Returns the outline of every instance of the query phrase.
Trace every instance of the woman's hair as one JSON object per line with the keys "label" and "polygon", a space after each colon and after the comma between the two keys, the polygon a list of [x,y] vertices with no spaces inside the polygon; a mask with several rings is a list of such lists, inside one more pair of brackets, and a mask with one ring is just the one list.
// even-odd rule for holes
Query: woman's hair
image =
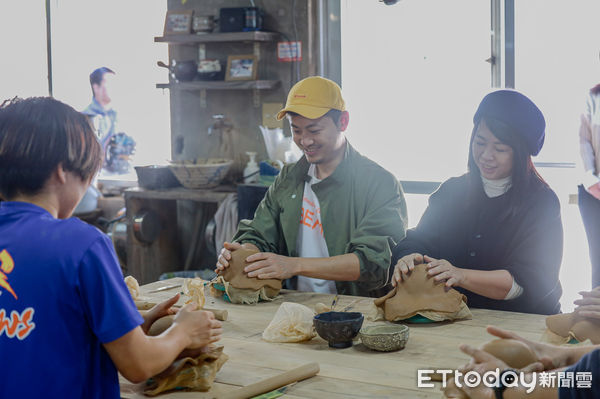
{"label": "woman's hair", "polygon": [[484,116],[475,123],[470,140],[468,162],[468,169],[471,180],[470,187],[482,187],[481,174],[473,155],[473,143],[477,130],[481,123],[485,123],[494,136],[501,142],[506,145],[510,146],[513,151],[513,161],[511,177],[512,178],[510,208],[507,214],[514,215],[522,201],[528,196],[531,191],[541,187],[547,186],[547,184],[539,174],[536,169],[532,161],[527,144],[524,138],[505,123],[497,119]]}
{"label": "woman's hair", "polygon": [[60,164],[64,169],[77,175],[85,182],[99,171],[103,160],[101,147],[87,117],[66,104],[49,97],[34,97],[36,98],[6,100],[0,107],[0,195],[9,200],[20,194],[32,195],[38,193],[44,186],[51,174]]}

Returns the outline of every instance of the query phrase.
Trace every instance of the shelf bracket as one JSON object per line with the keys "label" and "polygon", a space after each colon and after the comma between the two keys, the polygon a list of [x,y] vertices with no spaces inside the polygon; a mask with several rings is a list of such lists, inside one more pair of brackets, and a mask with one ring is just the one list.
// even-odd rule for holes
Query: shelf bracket
{"label": "shelf bracket", "polygon": [[[261,91],[254,87],[253,92],[253,104],[255,108],[259,108],[260,106],[260,92]],[[260,45],[258,42],[254,42],[253,45],[253,50],[254,54],[256,57],[258,65],[260,65]]]}
{"label": "shelf bracket", "polygon": [[260,60],[260,45],[258,42],[254,42],[253,45],[253,52],[256,57],[259,62]]}
{"label": "shelf bracket", "polygon": [[261,102],[260,101],[260,90],[259,90],[255,88],[253,90],[253,104],[255,108],[256,108],[260,107]]}
{"label": "shelf bracket", "polygon": [[200,61],[206,59],[206,48],[205,44],[199,44],[198,47],[198,61]]}

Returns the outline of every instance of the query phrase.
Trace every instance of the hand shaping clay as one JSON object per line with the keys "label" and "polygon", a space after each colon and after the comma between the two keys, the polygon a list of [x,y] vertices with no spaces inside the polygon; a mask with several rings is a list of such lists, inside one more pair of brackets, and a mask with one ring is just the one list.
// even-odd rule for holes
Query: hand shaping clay
{"label": "hand shaping clay", "polygon": [[[255,250],[242,249],[232,251],[232,258],[229,262],[229,266],[222,271],[216,283],[223,285],[230,302],[240,304],[254,304],[262,300],[271,300],[277,296],[282,287],[282,280],[274,279],[259,279],[256,277],[249,278],[243,269],[248,265],[245,258],[258,252]],[[220,292],[211,286],[211,293],[215,296],[220,295]]]}
{"label": "hand shaping clay", "polygon": [[447,379],[446,387],[442,389],[443,391],[444,398],[451,399],[469,399],[469,396],[463,391],[457,387],[454,381],[454,377]]}
{"label": "hand shaping clay", "polygon": [[537,357],[531,349],[524,343],[520,341],[512,339],[495,339],[484,344],[481,349],[506,363],[510,368],[520,369],[538,361]]}
{"label": "hand shaping clay", "polygon": [[242,248],[231,252],[232,258],[229,262],[229,266],[220,274],[233,288],[258,290],[264,286],[268,286],[277,290],[281,290],[282,286],[281,280],[275,279],[259,279],[256,277],[249,278],[243,269],[248,265],[245,258],[259,252],[257,251]]}
{"label": "hand shaping clay", "polygon": [[[529,347],[521,341],[510,339],[496,339],[481,345],[481,349],[506,363],[510,368],[520,369],[538,361],[537,357]],[[469,397],[464,391],[457,387],[454,381],[454,375],[448,378],[446,388],[443,388],[444,398],[451,399],[468,399]]]}
{"label": "hand shaping clay", "polygon": [[157,395],[163,392],[175,389],[185,389],[199,391],[208,391],[211,387],[216,377],[216,374],[229,357],[223,353],[223,346],[219,347],[209,347],[208,350],[195,357],[188,357],[176,360],[164,371],[150,379],[144,392],[146,395],[153,396]]}
{"label": "hand shaping clay", "polygon": [[546,324],[548,329],[552,332],[567,339],[572,337],[582,342],[588,339],[594,344],[600,344],[600,320],[581,316],[575,312],[570,313],[551,315],[546,318]]}
{"label": "hand shaping clay", "polygon": [[435,313],[444,316],[439,320],[463,318],[472,316],[467,308],[464,312],[466,297],[454,289],[446,290],[444,284],[435,284],[435,279],[428,277],[425,264],[418,264],[410,275],[404,277],[393,290],[383,297],[374,300],[376,307],[383,308],[386,321],[392,321],[403,320],[424,312]]}

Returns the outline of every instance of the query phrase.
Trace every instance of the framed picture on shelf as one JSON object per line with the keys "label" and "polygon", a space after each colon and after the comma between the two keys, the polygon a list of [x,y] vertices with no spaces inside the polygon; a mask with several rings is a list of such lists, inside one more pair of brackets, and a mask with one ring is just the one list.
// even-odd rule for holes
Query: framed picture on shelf
{"label": "framed picture on shelf", "polygon": [[246,80],[256,80],[257,76],[258,62],[256,55],[232,55],[228,56],[225,80],[227,81]]}
{"label": "framed picture on shelf", "polygon": [[182,10],[178,11],[174,10],[169,10],[166,15],[163,36],[182,34],[190,34],[192,29],[193,14],[193,10]]}

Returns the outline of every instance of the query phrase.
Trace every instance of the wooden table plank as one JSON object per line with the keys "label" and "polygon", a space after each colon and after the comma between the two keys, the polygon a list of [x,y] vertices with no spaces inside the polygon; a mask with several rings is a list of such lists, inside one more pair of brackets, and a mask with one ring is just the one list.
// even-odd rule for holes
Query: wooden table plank
{"label": "wooden table plank", "polygon": [[[221,342],[230,359],[218,374],[215,385],[210,394],[189,393],[179,392],[167,394],[163,398],[209,397],[270,377],[306,363],[316,361],[320,366],[320,372],[317,376],[294,385],[287,390],[286,398],[440,398],[439,384],[434,388],[417,388],[417,369],[453,368],[463,365],[469,358],[457,349],[460,343],[467,343],[477,346],[493,338],[484,330],[487,325],[496,325],[516,332],[530,339],[539,340],[545,329],[545,316],[478,309],[472,309],[473,320],[427,324],[409,324],[410,336],[407,346],[403,350],[395,352],[372,352],[357,340],[352,348],[338,349],[329,348],[326,341],[317,336],[308,342],[293,344],[270,343],[262,340],[262,333],[281,304],[286,301],[301,303],[311,308],[318,302],[329,304],[334,296],[283,290],[280,296],[271,302],[265,302],[254,305],[235,305],[207,296],[207,307],[228,310],[229,318],[224,324],[224,335]],[[141,298],[156,303],[169,298],[180,290],[176,289],[155,293],[148,292],[163,286],[182,283],[184,279],[172,279],[144,285],[141,289]],[[340,310],[358,299],[352,310],[362,312],[367,316],[374,312],[373,299],[341,296],[336,309]],[[128,398],[143,397],[127,393],[122,390],[122,396]],[[371,321],[365,317],[365,324],[384,323]]]}

